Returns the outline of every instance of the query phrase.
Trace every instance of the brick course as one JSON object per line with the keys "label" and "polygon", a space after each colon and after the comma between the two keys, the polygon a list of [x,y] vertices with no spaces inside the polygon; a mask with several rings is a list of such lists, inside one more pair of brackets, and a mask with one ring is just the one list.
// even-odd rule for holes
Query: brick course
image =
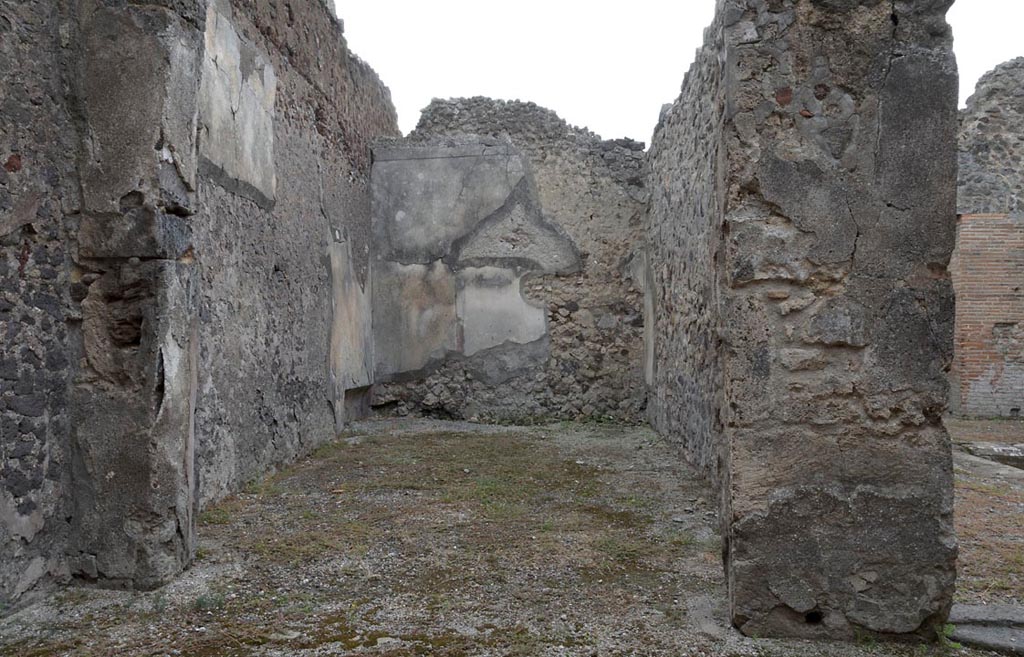
{"label": "brick course", "polygon": [[958,229],[958,247],[951,269],[957,296],[954,377],[959,395],[957,410],[960,415],[1002,417],[1019,416],[1024,405],[1024,216],[1003,214],[961,214]]}

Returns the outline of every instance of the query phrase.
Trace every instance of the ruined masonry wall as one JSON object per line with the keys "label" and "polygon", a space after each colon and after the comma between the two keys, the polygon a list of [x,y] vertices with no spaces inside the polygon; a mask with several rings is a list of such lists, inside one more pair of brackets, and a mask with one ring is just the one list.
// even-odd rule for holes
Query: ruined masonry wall
{"label": "ruined masonry wall", "polygon": [[[957,73],[944,13],[950,2],[845,2],[721,0],[701,58],[711,70],[690,73],[680,98],[663,121],[652,146],[652,203],[648,229],[653,315],[655,422],[711,472],[720,457],[726,568],[733,622],[749,635],[851,638],[865,634],[933,636],[949,609],[955,576],[950,445],[940,419],[947,403],[946,373],[952,355],[953,297],[947,268],[954,240]],[[680,256],[690,258],[692,288],[682,285]],[[701,323],[691,313],[703,304],[717,321]],[[699,396],[691,391],[716,382],[718,387]],[[697,210],[679,211],[687,202],[689,194]],[[695,150],[700,142],[719,154]]]}
{"label": "ruined masonry wall", "polygon": [[68,534],[69,445],[70,419],[67,382],[76,356],[67,347],[76,328],[72,295],[81,299],[81,283],[73,280],[68,266],[72,253],[67,237],[75,222],[67,217],[77,184],[74,168],[74,132],[64,93],[62,40],[56,3],[36,0],[0,4],[0,173],[0,605],[23,594],[49,572],[59,577],[66,571],[61,556]]}
{"label": "ruined masonry wall", "polygon": [[[193,220],[196,255],[202,270],[199,307],[201,316],[199,394],[196,411],[198,480],[201,503],[217,498],[321,443],[345,420],[344,391],[369,386],[369,372],[335,359],[344,340],[357,336],[347,349],[370,353],[368,308],[351,308],[351,316],[334,319],[332,305],[339,313],[350,310],[333,292],[345,290],[349,299],[369,294],[370,207],[369,202],[369,139],[399,132],[387,91],[368,67],[348,52],[336,20],[318,0],[308,0],[300,5],[270,2],[217,4],[217,15],[227,20],[253,58],[262,58],[274,76],[275,95],[272,107],[272,152],[259,166],[265,173],[247,177],[276,180],[272,198],[216,163],[219,154],[201,155],[201,167],[209,173],[199,180],[197,217]],[[218,109],[210,106],[199,118],[200,151],[206,131],[218,125]]]}
{"label": "ruined masonry wall", "polygon": [[644,358],[645,380],[649,390],[648,416],[654,429],[683,446],[689,460],[715,481],[721,476],[720,447],[721,369],[719,359],[719,303],[717,262],[723,245],[720,229],[724,200],[721,188],[723,141],[722,71],[717,60],[722,47],[722,27],[720,17],[706,32],[707,45],[701,49],[682,85],[682,96],[662,112],[649,154],[649,183],[650,202],[646,219],[645,345]]}
{"label": "ruined masonry wall", "polygon": [[32,2],[0,5],[0,80],[5,93],[0,125],[0,325],[4,338],[0,359],[0,606],[16,602],[35,587],[75,577],[105,585],[149,588],[175,576],[194,556],[196,514],[202,506],[330,438],[349,413],[358,412],[370,381],[368,363],[351,355],[370,351],[369,308],[357,302],[369,292],[369,141],[399,132],[388,92],[369,68],[347,50],[339,24],[320,0],[243,2],[180,0],[142,4]]}
{"label": "ruined masonry wall", "polygon": [[[401,413],[420,412],[448,417],[511,421],[541,418],[585,418],[635,422],[643,418],[646,402],[641,368],[643,319],[640,268],[637,254],[645,202],[643,145],[629,140],[603,141],[593,133],[570,126],[553,112],[530,103],[474,98],[432,102],[423,114],[410,143],[436,143],[473,136],[509,144],[524,160],[541,215],[568,239],[579,258],[579,267],[527,272],[520,284],[522,295],[530,306],[540,309],[545,325],[544,335],[523,349],[510,344],[475,359],[441,357],[413,378],[375,387],[376,403]],[[488,372],[490,362],[500,364],[501,373]]]}
{"label": "ruined masonry wall", "polygon": [[1024,178],[1019,167],[1024,155],[1020,136],[1024,127],[1024,57],[1003,64],[982,77],[961,116],[957,248],[952,270],[957,299],[952,407],[960,416],[1019,417],[1024,410],[1024,206]]}

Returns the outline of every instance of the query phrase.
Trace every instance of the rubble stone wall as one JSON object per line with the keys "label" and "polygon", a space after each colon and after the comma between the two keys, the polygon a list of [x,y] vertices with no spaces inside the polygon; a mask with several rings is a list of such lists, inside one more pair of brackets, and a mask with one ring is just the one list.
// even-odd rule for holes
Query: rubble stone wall
{"label": "rubble stone wall", "polygon": [[[530,103],[474,98],[432,102],[406,144],[442,145],[476,139],[485,144],[508,144],[523,169],[531,210],[562,237],[576,264],[517,268],[518,295],[510,296],[524,313],[542,318],[547,327],[527,344],[514,340],[467,358],[459,349],[441,349],[440,356],[399,381],[375,386],[375,403],[397,412],[421,412],[446,417],[531,422],[541,418],[596,419],[636,422],[643,418],[646,401],[641,369],[643,320],[639,252],[642,217],[645,204],[643,144],[629,140],[604,141],[592,133],[569,125],[552,112]],[[516,250],[523,248],[514,222],[504,221],[479,234],[475,241],[486,248],[476,254],[476,265],[502,259],[515,270]]]}
{"label": "rubble stone wall", "polygon": [[81,294],[82,284],[70,266],[73,250],[67,236],[74,230],[77,190],[74,153],[76,145],[62,74],[64,59],[60,14],[56,3],[42,0],[0,4],[0,257],[0,607],[21,596],[49,573],[59,578],[66,569],[62,557],[68,534],[69,444],[70,420],[68,381],[77,356],[67,348],[77,330],[71,296]]}
{"label": "rubble stone wall", "polygon": [[680,443],[690,461],[714,481],[721,477],[721,425],[722,387],[720,362],[719,271],[717,265],[724,244],[721,228],[725,199],[721,181],[724,152],[723,72],[717,60],[722,49],[721,15],[705,34],[709,40],[686,75],[679,100],[663,110],[649,154],[649,203],[646,221],[644,371],[649,393],[648,417],[654,429]]}
{"label": "rubble stone wall", "polygon": [[0,72],[4,91],[0,130],[0,329],[5,337],[0,355],[0,477],[0,604],[14,603],[39,584],[76,578],[109,586],[149,588],[165,582],[190,562],[195,550],[195,518],[200,507],[332,437],[348,414],[365,410],[369,373],[369,142],[398,131],[388,92],[369,68],[348,51],[338,22],[320,0],[247,2],[170,0],[153,3],[33,2],[0,4]]}
{"label": "rubble stone wall", "polygon": [[952,356],[953,296],[947,265],[954,245],[957,75],[945,13],[950,1],[849,2],[722,0],[699,62],[653,139],[650,186],[653,198],[648,229],[653,325],[655,423],[721,481],[726,564],[733,621],[745,634],[848,638],[866,634],[931,636],[948,611],[955,577],[950,444],[940,420],[947,403],[946,371]]}
{"label": "rubble stone wall", "polygon": [[1024,127],[1024,95],[1020,92],[1024,77],[1024,57],[1003,64],[981,78],[961,117],[957,248],[952,269],[957,298],[952,408],[959,415],[980,417],[1020,417],[1024,408],[1024,206],[1024,173],[1020,170],[1024,148],[1019,138]]}

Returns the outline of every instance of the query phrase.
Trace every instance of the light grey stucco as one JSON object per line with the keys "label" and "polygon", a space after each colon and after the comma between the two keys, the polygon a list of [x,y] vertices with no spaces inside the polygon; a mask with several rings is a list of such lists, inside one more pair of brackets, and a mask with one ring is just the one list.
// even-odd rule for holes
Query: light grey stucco
{"label": "light grey stucco", "polygon": [[375,381],[385,380],[393,375],[420,370],[459,349],[457,329],[455,277],[443,263],[405,265],[392,262],[375,262],[373,267],[374,291],[372,302],[372,318],[375,341]]}
{"label": "light grey stucco", "polygon": [[458,274],[457,314],[461,336],[461,351],[466,356],[472,356],[481,351],[507,343],[526,344],[543,338],[547,332],[546,316],[543,308],[532,305],[524,298],[521,290],[522,278],[512,270],[492,267],[462,269]]}
{"label": "light grey stucco", "polygon": [[[527,161],[507,141],[468,139],[447,143],[385,142],[375,148],[372,174],[374,253],[373,331],[375,344],[375,374],[377,382],[418,377],[451,358],[490,358],[481,352],[504,346],[511,350],[539,341],[548,334],[545,310],[527,300],[522,289],[524,277],[533,273],[572,271],[579,267],[579,257],[569,237],[543,217]],[[523,349],[519,358],[496,362],[540,363],[547,354],[532,347]]]}
{"label": "light grey stucco", "polygon": [[[369,387],[373,381],[373,360],[374,348],[372,332],[371,283],[368,272],[365,280],[360,283],[351,251],[351,243],[347,241],[334,241],[329,247],[332,293],[332,319],[329,354],[331,380],[334,388],[332,400],[334,407],[336,428],[340,431],[346,423],[345,399],[347,391]],[[336,236],[340,236],[340,231],[336,231]]]}
{"label": "light grey stucco", "polygon": [[375,244],[378,257],[406,264],[428,264],[449,255],[453,242],[472,231],[481,221],[500,209],[524,175],[523,159],[506,144],[472,143],[455,147],[408,148],[404,147],[378,147],[374,153],[373,211]]}
{"label": "light grey stucco", "polygon": [[200,126],[199,135],[200,155],[210,164],[223,172],[227,180],[254,190],[268,203],[274,200],[277,185],[274,158],[274,131],[273,126],[277,80],[273,67],[266,56],[250,43],[241,38],[231,21],[231,6],[224,0],[212,0],[207,9],[205,41],[200,92]]}

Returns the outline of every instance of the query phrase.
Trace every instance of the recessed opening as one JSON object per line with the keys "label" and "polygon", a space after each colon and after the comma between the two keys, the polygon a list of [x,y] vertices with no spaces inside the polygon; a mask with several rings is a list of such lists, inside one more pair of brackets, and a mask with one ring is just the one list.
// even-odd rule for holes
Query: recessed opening
{"label": "recessed opening", "polygon": [[815,610],[805,613],[805,621],[809,624],[815,625],[822,623],[824,618],[824,614],[820,611]]}

